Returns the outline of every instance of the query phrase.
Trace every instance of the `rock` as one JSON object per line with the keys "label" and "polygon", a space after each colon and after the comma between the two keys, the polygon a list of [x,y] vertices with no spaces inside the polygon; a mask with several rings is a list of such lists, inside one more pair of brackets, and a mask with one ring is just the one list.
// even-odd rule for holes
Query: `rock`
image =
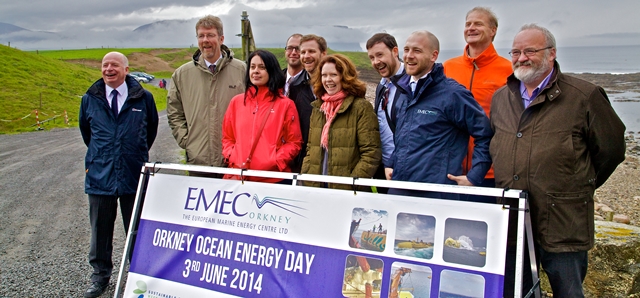
{"label": "rock", "polygon": [[589,252],[589,264],[588,273],[583,285],[586,297],[627,297],[631,295],[640,295],[640,228],[633,226],[614,222],[596,221],[595,224],[596,239],[594,248]]}
{"label": "rock", "polygon": [[612,221],[613,219],[614,213],[613,209],[608,206],[603,204],[600,209],[599,214],[603,217],[605,221]]}
{"label": "rock", "polygon": [[599,215],[595,215],[594,218],[594,220],[599,221],[604,221],[604,218],[603,217]]}
{"label": "rock", "polygon": [[613,222],[621,223],[626,224],[630,224],[630,220],[628,216],[621,214],[615,214],[613,217]]}

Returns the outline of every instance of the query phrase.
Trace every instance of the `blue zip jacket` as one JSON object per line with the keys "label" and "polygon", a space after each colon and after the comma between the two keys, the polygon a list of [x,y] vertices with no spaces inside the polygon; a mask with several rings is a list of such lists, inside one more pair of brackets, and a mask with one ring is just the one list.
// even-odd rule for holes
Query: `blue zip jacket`
{"label": "blue zip jacket", "polygon": [[475,147],[473,152],[472,167],[466,176],[473,185],[480,185],[491,165],[489,150],[489,144],[493,134],[488,117],[469,91],[455,81],[444,76],[442,64],[436,63],[428,76],[420,80],[413,95],[409,86],[410,76],[396,77],[392,81],[401,93],[399,97],[395,138],[395,150],[391,158],[385,166],[393,168],[392,180],[446,184],[457,184],[448,178],[446,174],[462,175],[462,163],[467,151],[469,136],[473,136],[475,140]]}
{"label": "blue zip jacket", "polygon": [[126,195],[135,194],[143,164],[148,161],[148,152],[156,137],[158,124],[158,115],[153,96],[134,79],[127,74],[125,81],[128,88],[128,96],[121,110],[116,118],[110,109],[105,92],[105,84],[103,79],[96,81],[82,98],[79,115],[79,126],[84,142],[88,148],[85,159],[85,190],[86,194],[103,195]]}

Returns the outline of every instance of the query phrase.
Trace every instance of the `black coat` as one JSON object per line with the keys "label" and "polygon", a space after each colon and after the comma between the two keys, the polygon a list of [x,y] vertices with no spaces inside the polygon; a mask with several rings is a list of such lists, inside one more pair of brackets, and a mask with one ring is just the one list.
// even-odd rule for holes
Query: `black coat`
{"label": "black coat", "polygon": [[85,190],[86,194],[103,195],[127,195],[136,193],[141,168],[148,159],[148,152],[156,137],[158,124],[158,114],[153,97],[150,92],[143,89],[135,79],[127,75],[125,82],[128,88],[128,97],[116,118],[109,106],[105,92],[105,84],[103,79],[96,81],[82,98],[79,115],[79,126],[84,142],[88,147],[85,159]]}

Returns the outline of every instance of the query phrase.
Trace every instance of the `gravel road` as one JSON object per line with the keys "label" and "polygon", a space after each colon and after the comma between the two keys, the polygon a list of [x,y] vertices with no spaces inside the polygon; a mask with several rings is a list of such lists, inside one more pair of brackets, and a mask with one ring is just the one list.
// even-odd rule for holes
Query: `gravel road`
{"label": "gravel road", "polygon": [[[84,189],[84,157],[86,150],[78,128],[71,128],[14,135],[0,135],[0,297],[81,297],[90,283],[91,268],[87,260],[90,232],[88,217],[88,201]],[[161,112],[158,136],[150,152],[150,161],[161,161],[167,163],[178,163],[180,159],[180,149],[174,141],[167,123],[166,112]],[[114,238],[114,270],[110,286],[104,297],[113,296],[125,239],[122,221],[118,214]]]}

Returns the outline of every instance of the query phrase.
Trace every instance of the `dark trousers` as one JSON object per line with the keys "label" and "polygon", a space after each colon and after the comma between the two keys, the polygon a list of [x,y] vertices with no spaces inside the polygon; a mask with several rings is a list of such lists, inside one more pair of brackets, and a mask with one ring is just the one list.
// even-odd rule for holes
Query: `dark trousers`
{"label": "dark trousers", "polygon": [[[549,279],[554,297],[565,298],[584,297],[582,284],[586,276],[588,264],[588,251],[556,253],[548,252],[536,245],[536,259],[538,267],[542,266]],[[514,297],[513,293],[515,268],[515,246],[508,246],[507,251],[504,294],[504,297]],[[522,296],[526,295],[529,290],[533,287],[532,275],[530,271],[530,261],[528,249],[525,244],[525,249],[523,267]]]}
{"label": "dark trousers", "polygon": [[547,252],[540,248],[538,248],[540,263],[549,279],[553,294],[553,297],[565,298],[566,297],[584,297],[582,284],[587,274],[588,260],[588,251],[571,252],[555,253]]}
{"label": "dark trousers", "polygon": [[113,246],[112,242],[115,222],[119,198],[121,213],[123,220],[125,231],[127,234],[131,219],[135,198],[135,194],[118,196],[92,195],[88,195],[89,201],[89,217],[91,228],[91,239],[89,257],[89,262],[93,269],[91,280],[93,282],[108,283],[113,270],[112,254]]}

